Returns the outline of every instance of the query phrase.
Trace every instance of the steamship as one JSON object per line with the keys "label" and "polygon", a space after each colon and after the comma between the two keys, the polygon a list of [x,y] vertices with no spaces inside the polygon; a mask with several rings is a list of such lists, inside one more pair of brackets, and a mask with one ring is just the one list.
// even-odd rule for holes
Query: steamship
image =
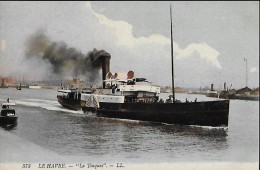
{"label": "steamship", "polygon": [[[229,100],[224,100],[201,102],[196,101],[194,102],[181,102],[177,100],[173,100],[173,96],[171,94],[166,101],[159,100],[160,87],[153,85],[144,78],[135,78],[133,70],[128,72],[126,79],[117,78],[117,72],[111,77],[112,73],[108,71],[105,77],[103,87],[102,89],[96,89],[96,92],[91,94],[81,94],[81,99],[83,105],[82,109],[85,113],[95,111],[97,116],[102,117],[137,120],[156,122],[170,124],[190,125],[213,126],[228,126]],[[107,68],[104,68],[105,71]]]}
{"label": "steamship", "polygon": [[137,120],[171,124],[190,125],[213,126],[228,126],[229,104],[229,100],[206,101],[184,102],[175,99],[174,86],[173,52],[172,31],[172,22],[171,25],[171,42],[172,76],[172,86],[173,92],[166,101],[159,101],[160,87],[153,85],[144,78],[136,78],[133,71],[129,71],[123,78],[117,73],[110,73],[110,56],[99,56],[98,60],[102,66],[102,71],[103,87],[100,89],[96,89],[95,93],[87,94],[81,93],[82,109],[85,113],[90,112],[95,112],[98,117],[102,117]]}
{"label": "steamship", "polygon": [[213,86],[215,85],[211,84],[211,88],[206,92],[206,96],[209,97],[213,97],[217,98],[218,96],[219,95],[217,90],[215,90]]}

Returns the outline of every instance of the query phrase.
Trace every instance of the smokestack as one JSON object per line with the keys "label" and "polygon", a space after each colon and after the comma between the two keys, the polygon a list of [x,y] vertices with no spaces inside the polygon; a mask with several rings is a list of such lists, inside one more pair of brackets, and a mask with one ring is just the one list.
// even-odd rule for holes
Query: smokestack
{"label": "smokestack", "polygon": [[[101,65],[102,69],[102,80],[104,81],[106,79],[106,75],[109,71],[110,73],[110,61],[111,55],[108,53],[102,50],[100,51],[96,51],[94,48],[93,53],[94,54],[95,54],[92,59],[93,60],[93,64],[94,66],[97,65]],[[103,88],[105,88],[105,82],[103,82]]]}
{"label": "smokestack", "polygon": [[211,84],[211,90],[215,90],[213,88],[213,84]]}
{"label": "smokestack", "polygon": [[224,89],[226,92],[226,81],[224,84]]}
{"label": "smokestack", "polygon": [[105,57],[105,56],[101,58],[102,62],[102,76],[103,84],[103,88],[105,88],[105,84],[104,80],[106,79],[106,75],[109,71],[110,73],[110,57]]}

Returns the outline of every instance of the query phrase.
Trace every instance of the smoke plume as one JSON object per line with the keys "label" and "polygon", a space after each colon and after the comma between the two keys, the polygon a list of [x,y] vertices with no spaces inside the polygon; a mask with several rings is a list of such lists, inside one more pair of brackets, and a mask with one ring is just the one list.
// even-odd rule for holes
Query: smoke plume
{"label": "smoke plume", "polygon": [[81,77],[85,77],[85,81],[86,80],[93,82],[99,77],[99,71],[101,67],[101,63],[100,58],[103,57],[111,57],[110,54],[103,50],[94,49],[86,54],[84,54],[80,51],[74,48],[70,47],[64,42],[54,42],[49,39],[42,31],[39,31],[34,34],[30,36],[26,42],[26,56],[29,60],[29,58],[37,58],[46,61],[51,64],[52,72],[60,78],[64,78],[70,76],[70,78]]}

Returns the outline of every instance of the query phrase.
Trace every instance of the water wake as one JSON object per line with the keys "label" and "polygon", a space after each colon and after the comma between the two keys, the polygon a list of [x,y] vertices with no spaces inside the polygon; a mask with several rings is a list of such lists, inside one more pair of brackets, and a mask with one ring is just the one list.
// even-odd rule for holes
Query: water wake
{"label": "water wake", "polygon": [[38,107],[51,111],[57,111],[73,113],[78,114],[83,114],[83,112],[81,110],[77,111],[70,110],[65,108],[62,106],[56,101],[49,100],[37,99],[24,99],[22,100],[15,100],[16,104],[32,107]]}

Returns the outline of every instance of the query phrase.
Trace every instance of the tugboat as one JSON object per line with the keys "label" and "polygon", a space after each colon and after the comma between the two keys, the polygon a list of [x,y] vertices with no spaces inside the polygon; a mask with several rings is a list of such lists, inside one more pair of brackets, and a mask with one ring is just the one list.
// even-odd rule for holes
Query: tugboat
{"label": "tugboat", "polygon": [[211,89],[206,92],[206,96],[209,97],[213,97],[218,98],[218,94],[217,90],[214,89],[213,84],[211,84]]}
{"label": "tugboat", "polygon": [[17,90],[21,90],[21,84],[20,82],[19,86],[16,87]]}
{"label": "tugboat", "polygon": [[31,85],[30,84],[28,88],[31,89],[41,89],[41,85],[40,87],[39,85],[35,83]]}
{"label": "tugboat", "polygon": [[13,124],[17,122],[17,118],[18,118],[16,114],[14,109],[9,106],[15,106],[15,103],[9,103],[9,98],[8,101],[7,99],[8,103],[2,103],[2,108],[0,118],[0,125],[9,125]]}
{"label": "tugboat", "polygon": [[233,99],[233,98],[236,93],[237,92],[233,89],[231,89],[232,85],[231,83],[231,85],[228,89],[228,87],[226,87],[226,81],[224,84],[224,90],[220,91],[217,95],[215,94],[216,95],[212,94],[211,96],[207,96],[207,93],[206,96],[208,97],[212,97],[224,99]]}
{"label": "tugboat", "polygon": [[116,73],[113,75],[109,70],[110,58],[103,58],[102,65],[103,89],[97,89],[95,94],[82,94],[80,99],[86,103],[81,109],[86,112],[95,110],[97,116],[104,117],[126,119],[149,121],[170,124],[190,125],[213,126],[228,126],[229,104],[229,100],[206,101],[182,102],[175,99],[174,84],[173,53],[172,26],[172,21],[171,24],[171,48],[172,70],[172,86],[173,92],[165,102],[159,99],[160,87],[154,86],[143,78],[134,78],[134,71],[129,71],[125,79],[119,79]]}

